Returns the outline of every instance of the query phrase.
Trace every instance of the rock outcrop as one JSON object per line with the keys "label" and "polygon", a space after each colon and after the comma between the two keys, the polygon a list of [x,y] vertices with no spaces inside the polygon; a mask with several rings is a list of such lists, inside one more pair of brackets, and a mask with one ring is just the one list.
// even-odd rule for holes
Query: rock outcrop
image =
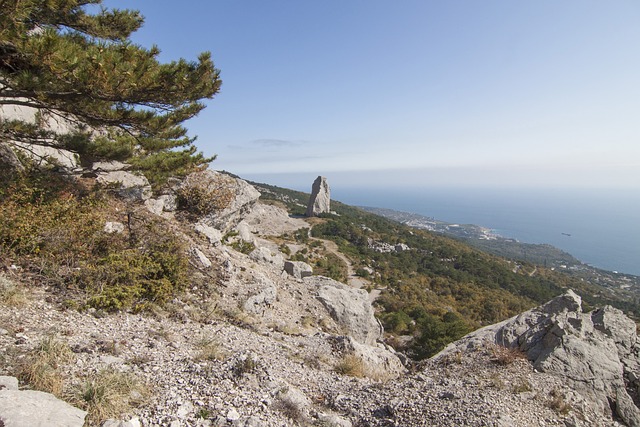
{"label": "rock outcrop", "polygon": [[344,334],[353,337],[357,342],[368,345],[375,345],[377,341],[382,338],[383,330],[382,325],[374,316],[374,311],[372,307],[366,290],[353,288],[329,278],[321,276],[312,276],[303,279],[305,284],[317,290],[317,297],[326,308],[331,316],[344,329]]}
{"label": "rock outcrop", "polygon": [[635,403],[639,399],[640,373],[638,359],[640,352],[635,323],[619,310],[609,306],[586,313],[582,312],[581,298],[571,290],[547,303],[496,325],[492,325],[470,334],[447,348],[435,357],[440,358],[460,349],[480,348],[488,342],[522,351],[537,370],[556,374],[564,378],[576,390],[596,405],[601,413],[610,413],[613,419],[620,419],[630,426],[640,426],[640,411]]}
{"label": "rock outcrop", "polygon": [[306,216],[309,217],[317,216],[323,213],[330,213],[330,189],[325,177],[318,176],[312,186],[312,192],[308,204],[306,212]]}
{"label": "rock outcrop", "polygon": [[[234,228],[251,210],[260,196],[260,192],[251,185],[242,179],[229,177],[227,188],[233,195],[231,202],[226,208],[220,211],[211,212],[203,218],[204,222],[226,233]],[[221,173],[213,171],[205,171],[213,177]]]}

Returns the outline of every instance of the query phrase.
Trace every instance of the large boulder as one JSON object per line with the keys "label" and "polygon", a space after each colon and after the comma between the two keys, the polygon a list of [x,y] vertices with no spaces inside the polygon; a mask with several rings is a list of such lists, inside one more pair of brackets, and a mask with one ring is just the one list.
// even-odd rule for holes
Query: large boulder
{"label": "large boulder", "polygon": [[300,261],[288,261],[288,260],[284,262],[284,270],[291,276],[297,279],[302,279],[313,275],[313,268],[308,264],[304,262]]}
{"label": "large boulder", "polygon": [[619,310],[609,306],[586,313],[582,312],[581,298],[571,290],[541,306],[528,311],[501,323],[487,327],[468,335],[434,357],[438,358],[459,348],[472,348],[492,343],[522,351],[537,370],[557,374],[566,380],[570,386],[593,402],[604,413],[611,413],[613,418],[621,418],[628,426],[640,426],[640,409],[633,403],[639,399],[640,373],[638,359],[640,352],[635,323]]}
{"label": "large boulder", "polygon": [[312,192],[308,204],[306,212],[306,216],[309,217],[317,216],[323,213],[330,213],[330,189],[325,177],[318,176],[312,186]]}
{"label": "large boulder", "polygon": [[374,345],[369,345],[357,342],[353,337],[338,337],[336,340],[336,347],[348,354],[353,354],[362,361],[365,375],[371,378],[385,381],[401,377],[406,371],[405,367],[395,351],[381,343]]}
{"label": "large boulder", "polygon": [[343,329],[345,334],[352,337],[359,343],[370,345],[375,345],[377,341],[382,338],[383,328],[379,321],[375,318],[373,308],[366,290],[353,288],[329,278],[321,276],[311,276],[303,279],[304,283],[317,290],[317,297],[327,310],[331,316]]}
{"label": "large boulder", "polygon": [[249,254],[250,259],[266,265],[272,265],[276,270],[281,271],[284,267],[285,260],[280,252],[274,251],[269,248],[265,247],[258,247]]}
{"label": "large boulder", "polygon": [[[247,182],[241,179],[228,176],[225,176],[225,184],[227,188],[232,194],[232,199],[228,206],[224,209],[211,212],[204,217],[203,221],[226,234],[231,230],[249,213],[260,197],[260,192]],[[213,171],[205,171],[211,175],[212,180],[217,180],[223,174]]]}
{"label": "large boulder", "polygon": [[87,412],[74,407],[50,394],[38,391],[28,390],[22,391],[10,389],[0,389],[0,425],[7,427],[48,427],[52,426],[63,427],[83,427]]}

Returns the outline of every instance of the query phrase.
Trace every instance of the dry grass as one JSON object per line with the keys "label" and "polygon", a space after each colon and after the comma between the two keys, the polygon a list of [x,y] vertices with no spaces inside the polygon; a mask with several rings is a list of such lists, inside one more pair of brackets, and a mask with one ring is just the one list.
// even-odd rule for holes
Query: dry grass
{"label": "dry grass", "polygon": [[224,351],[217,340],[210,338],[203,338],[197,342],[196,347],[200,350],[195,358],[195,359],[201,361],[207,361],[220,360],[224,359],[225,355]]}
{"label": "dry grass", "polygon": [[365,368],[364,363],[362,359],[356,355],[352,354],[346,354],[334,367],[334,369],[338,374],[356,377],[365,377]]}
{"label": "dry grass", "polygon": [[533,390],[529,381],[525,379],[520,379],[520,381],[514,384],[512,388],[513,393],[517,394],[521,393],[530,392]]}
{"label": "dry grass", "polygon": [[61,396],[64,388],[64,379],[60,369],[61,364],[72,362],[74,358],[73,354],[67,343],[63,342],[52,336],[44,338],[29,354],[21,365],[20,363],[18,376],[23,381],[27,383],[34,389],[51,393],[57,396]]}
{"label": "dry grass", "polygon": [[124,416],[134,408],[145,402],[151,394],[148,387],[133,375],[112,370],[104,370],[91,376],[81,385],[77,387],[70,399],[75,404],[86,410],[88,414],[86,422],[92,425],[100,425],[109,418],[118,418]]}
{"label": "dry grass", "polygon": [[0,303],[7,306],[14,307],[20,307],[26,304],[28,300],[27,295],[23,288],[7,277],[3,274],[0,274]]}
{"label": "dry grass", "polygon": [[491,349],[492,356],[491,361],[499,365],[505,366],[510,365],[519,360],[527,360],[526,354],[517,348],[509,348],[498,345],[494,345]]}

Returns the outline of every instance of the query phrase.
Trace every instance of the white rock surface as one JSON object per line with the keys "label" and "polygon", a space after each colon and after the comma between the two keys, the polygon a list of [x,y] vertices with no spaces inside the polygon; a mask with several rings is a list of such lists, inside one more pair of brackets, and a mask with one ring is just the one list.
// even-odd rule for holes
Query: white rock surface
{"label": "white rock surface", "polygon": [[49,427],[53,426],[60,427],[83,427],[86,412],[76,408],[48,393],[30,390],[21,391],[13,390],[0,390],[0,419],[5,427]]}
{"label": "white rock surface", "polygon": [[383,328],[379,321],[375,318],[373,309],[366,290],[353,288],[329,278],[318,276],[313,276],[303,279],[306,285],[316,290],[318,298],[327,309],[329,313],[344,330],[345,334],[351,336],[358,342],[369,345],[375,345],[376,341],[382,338]]}
{"label": "white rock surface", "polygon": [[318,176],[312,186],[312,190],[306,212],[306,216],[309,217],[317,216],[323,213],[330,213],[330,190],[326,177]]}

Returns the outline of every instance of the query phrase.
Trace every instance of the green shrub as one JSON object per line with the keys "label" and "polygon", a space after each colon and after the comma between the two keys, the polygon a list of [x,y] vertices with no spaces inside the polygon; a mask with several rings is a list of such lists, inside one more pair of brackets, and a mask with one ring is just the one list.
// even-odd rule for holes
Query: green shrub
{"label": "green shrub", "polygon": [[[163,303],[185,288],[188,281],[188,257],[183,242],[174,235],[168,233],[162,222],[143,209],[137,212],[135,206],[127,206],[120,200],[111,198],[104,192],[89,189],[49,172],[29,171],[23,176],[16,176],[0,183],[0,257],[22,266],[28,272],[38,273],[39,282],[55,285],[74,292],[66,296],[65,305],[71,307],[69,296],[85,303],[97,308],[112,310],[133,308],[142,309],[151,303]],[[103,231],[106,220],[128,221],[127,232],[110,234]]]}
{"label": "green shrub", "polygon": [[186,250],[181,242],[162,235],[157,234],[153,240],[145,242],[146,246],[127,249],[116,253],[110,253],[96,262],[88,264],[79,275],[83,284],[90,292],[89,306],[113,311],[131,307],[137,310],[145,309],[151,303],[162,304],[169,300],[175,293],[183,290],[187,283],[188,260],[185,254]]}

